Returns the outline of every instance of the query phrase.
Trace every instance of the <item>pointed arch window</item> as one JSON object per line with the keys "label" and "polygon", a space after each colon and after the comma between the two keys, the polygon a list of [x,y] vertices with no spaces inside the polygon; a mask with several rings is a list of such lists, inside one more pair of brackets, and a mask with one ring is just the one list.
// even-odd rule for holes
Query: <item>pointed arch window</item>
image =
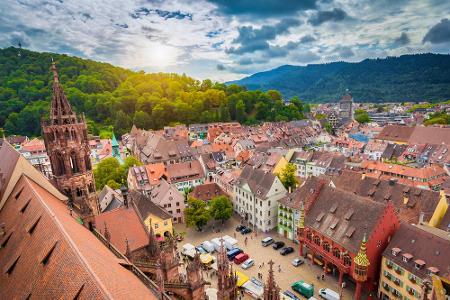
{"label": "pointed arch window", "polygon": [[66,128],[64,132],[64,136],[66,140],[70,140],[71,139],[69,130]]}
{"label": "pointed arch window", "polygon": [[77,159],[76,153],[74,152],[72,152],[70,156],[70,161],[71,165],[72,173],[78,173],[80,171]]}
{"label": "pointed arch window", "polygon": [[86,155],[85,158],[85,162],[86,170],[91,170],[92,168],[90,159],[89,155]]}
{"label": "pointed arch window", "polygon": [[60,176],[66,174],[66,173],[63,156],[62,155],[60,152],[56,152],[54,156],[54,170],[53,170],[56,176]]}

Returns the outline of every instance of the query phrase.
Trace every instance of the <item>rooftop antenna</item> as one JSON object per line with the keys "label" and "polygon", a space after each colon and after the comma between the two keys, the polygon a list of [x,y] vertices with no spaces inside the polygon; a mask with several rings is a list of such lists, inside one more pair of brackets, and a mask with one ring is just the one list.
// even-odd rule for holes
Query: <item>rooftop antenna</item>
{"label": "rooftop antenna", "polygon": [[22,46],[20,41],[19,40],[18,45],[19,48],[18,57],[21,57],[21,52]]}

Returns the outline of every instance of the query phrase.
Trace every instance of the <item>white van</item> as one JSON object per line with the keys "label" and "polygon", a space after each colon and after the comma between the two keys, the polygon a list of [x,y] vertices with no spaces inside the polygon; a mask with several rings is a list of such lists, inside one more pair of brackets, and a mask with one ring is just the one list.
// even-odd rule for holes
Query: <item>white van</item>
{"label": "white van", "polygon": [[214,244],[209,241],[204,241],[201,245],[204,249],[210,253],[214,252],[215,250]]}
{"label": "white van", "polygon": [[269,237],[264,238],[261,242],[262,246],[266,247],[273,243],[274,242],[273,238]]}
{"label": "white van", "polygon": [[326,288],[322,288],[320,289],[319,290],[319,296],[325,299],[330,300],[339,300],[340,298],[339,294],[336,292],[330,289]]}

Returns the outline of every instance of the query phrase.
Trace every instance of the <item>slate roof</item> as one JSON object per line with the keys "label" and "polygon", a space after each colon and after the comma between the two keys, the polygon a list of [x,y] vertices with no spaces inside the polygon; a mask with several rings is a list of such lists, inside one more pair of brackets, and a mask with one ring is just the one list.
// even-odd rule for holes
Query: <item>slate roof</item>
{"label": "slate roof", "polygon": [[100,208],[102,212],[109,211],[118,207],[122,205],[123,203],[123,199],[122,195],[118,192],[114,190],[107,185],[106,184],[98,196],[99,200]]}
{"label": "slate roof", "polygon": [[301,206],[301,202],[303,201],[304,207],[308,207],[312,199],[314,192],[322,188],[321,184],[329,181],[324,178],[312,176],[302,183],[302,185],[293,192],[287,194],[282,198],[278,202],[282,205],[286,206],[293,209],[299,210]]}
{"label": "slate roof", "polygon": [[164,220],[173,218],[173,217],[162,208],[158,205],[152,202],[150,198],[136,191],[131,191],[129,195],[131,197],[133,205],[134,205],[138,214],[142,219],[142,221],[146,220],[151,214]]}
{"label": "slate roof", "polygon": [[381,156],[381,158],[390,160],[395,158],[399,158],[405,150],[407,147],[407,145],[393,144],[387,144],[387,146]]}
{"label": "slate roof", "polygon": [[[354,253],[358,251],[360,243],[365,233],[370,236],[373,231],[376,227],[386,208],[385,204],[374,202],[349,192],[328,186],[324,186],[306,214],[305,220],[305,224],[309,227],[319,232]],[[353,232],[350,236],[349,232]]]}
{"label": "slate roof", "polygon": [[242,188],[246,183],[250,188],[251,192],[259,198],[264,199],[272,186],[275,180],[275,176],[270,172],[264,171],[260,169],[255,169],[250,166],[245,166],[242,171],[240,177],[236,180],[236,184]]}
{"label": "slate roof", "polygon": [[[426,278],[427,268],[434,267],[439,271],[438,275],[448,279],[450,279],[450,257],[449,253],[450,245],[450,239],[444,239],[430,232],[424,230],[413,225],[403,223],[397,230],[383,254],[398,265],[419,277],[423,279]],[[425,265],[418,270],[415,266],[415,261],[420,260],[425,261]],[[392,251],[393,247],[400,251],[397,255],[393,255]],[[411,257],[406,263],[403,259],[405,253],[407,257]]]}

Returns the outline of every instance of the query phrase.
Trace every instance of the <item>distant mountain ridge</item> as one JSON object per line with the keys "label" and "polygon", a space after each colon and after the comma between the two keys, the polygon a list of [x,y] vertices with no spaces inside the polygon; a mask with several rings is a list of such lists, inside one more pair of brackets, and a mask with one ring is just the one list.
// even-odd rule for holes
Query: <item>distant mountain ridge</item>
{"label": "distant mountain ridge", "polygon": [[355,100],[362,102],[389,102],[412,101],[440,101],[450,99],[450,55],[446,54],[426,54],[405,55],[398,57],[389,57],[382,59],[367,59],[357,63],[337,62],[322,64],[313,64],[305,66],[284,65],[268,71],[256,73],[240,80],[227,82],[227,84],[236,84],[245,86],[252,90],[257,89],[266,90],[275,89],[280,91],[286,100],[296,95],[302,100],[310,102],[332,102],[337,100],[349,89]]}

